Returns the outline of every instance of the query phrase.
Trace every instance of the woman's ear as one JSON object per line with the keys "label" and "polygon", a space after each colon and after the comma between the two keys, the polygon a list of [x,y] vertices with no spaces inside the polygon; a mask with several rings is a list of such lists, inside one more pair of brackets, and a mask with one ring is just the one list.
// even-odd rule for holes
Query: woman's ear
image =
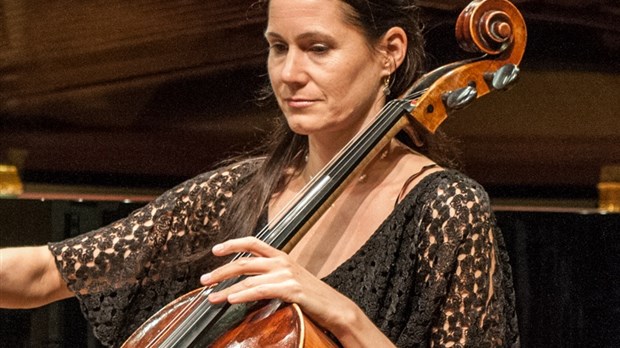
{"label": "woman's ear", "polygon": [[388,75],[393,73],[403,62],[406,55],[408,42],[406,33],[401,27],[392,27],[384,34],[381,40],[380,50],[385,57],[388,71],[387,70]]}

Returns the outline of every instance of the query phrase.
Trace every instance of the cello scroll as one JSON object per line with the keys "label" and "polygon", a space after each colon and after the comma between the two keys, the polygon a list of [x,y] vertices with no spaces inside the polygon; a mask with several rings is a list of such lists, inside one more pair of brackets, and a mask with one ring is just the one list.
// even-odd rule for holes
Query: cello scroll
{"label": "cello scroll", "polygon": [[[476,99],[492,91],[506,89],[516,82],[519,71],[518,65],[522,58],[525,49],[527,34],[524,19],[514,5],[506,0],[473,0],[461,13],[456,22],[456,36],[460,46],[466,51],[484,53],[482,57],[454,63],[437,69],[425,75],[409,91],[419,91],[424,83],[428,86],[427,91],[419,98],[411,100],[412,112],[411,116],[429,131],[434,132],[450,113],[468,105]],[[405,93],[404,99],[410,98],[406,95],[415,93]]]}

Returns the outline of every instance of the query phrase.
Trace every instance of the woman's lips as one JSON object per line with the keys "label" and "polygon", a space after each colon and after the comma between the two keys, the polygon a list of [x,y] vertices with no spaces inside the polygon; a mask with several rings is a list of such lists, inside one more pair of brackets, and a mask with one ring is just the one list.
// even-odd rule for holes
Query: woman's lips
{"label": "woman's lips", "polygon": [[317,100],[315,99],[299,98],[289,98],[285,99],[286,104],[291,108],[305,108],[311,106],[317,102]]}

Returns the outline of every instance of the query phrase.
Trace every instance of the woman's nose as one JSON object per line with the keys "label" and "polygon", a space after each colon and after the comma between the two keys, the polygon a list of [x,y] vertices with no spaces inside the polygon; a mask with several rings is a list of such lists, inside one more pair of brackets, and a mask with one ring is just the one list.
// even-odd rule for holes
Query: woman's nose
{"label": "woman's nose", "polygon": [[283,62],[283,65],[281,71],[281,78],[284,83],[291,84],[304,84],[307,80],[307,74],[305,68],[304,56],[301,52],[294,50],[289,50]]}

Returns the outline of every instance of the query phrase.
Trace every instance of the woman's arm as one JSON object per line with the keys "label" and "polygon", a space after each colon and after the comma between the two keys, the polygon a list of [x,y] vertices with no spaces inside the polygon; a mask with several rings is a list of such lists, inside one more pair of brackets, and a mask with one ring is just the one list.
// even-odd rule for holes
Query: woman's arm
{"label": "woman's arm", "polygon": [[73,296],[72,292],[68,289],[55,264],[53,256],[46,246],[29,247],[9,248],[0,250],[0,308],[33,308]]}
{"label": "woman's arm", "polygon": [[501,232],[496,228],[488,197],[485,191],[479,186],[465,183],[454,183],[455,190],[445,190],[445,192],[455,192],[450,199],[444,200],[448,207],[437,205],[438,211],[444,211],[449,216],[440,232],[432,235],[437,242],[434,254],[429,253],[428,259],[434,262],[428,277],[429,283],[434,285],[424,287],[435,291],[426,295],[434,299],[438,306],[438,316],[433,319],[431,335],[432,346],[450,346],[477,347],[482,345],[497,346],[510,346],[512,338],[507,325],[514,315],[509,311],[512,305],[507,297],[512,289],[506,287],[504,269],[508,267],[501,256],[496,237],[501,238]]}

